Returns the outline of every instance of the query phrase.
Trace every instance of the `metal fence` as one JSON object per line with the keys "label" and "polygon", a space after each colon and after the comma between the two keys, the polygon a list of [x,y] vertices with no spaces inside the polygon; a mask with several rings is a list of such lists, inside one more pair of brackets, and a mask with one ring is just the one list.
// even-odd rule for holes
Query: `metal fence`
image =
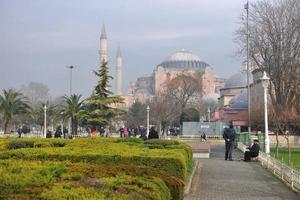
{"label": "metal fence", "polygon": [[[284,182],[294,190],[300,192],[300,171],[292,167],[287,165],[283,162],[263,152],[260,152],[258,158],[258,159],[263,167],[264,167],[273,173],[273,174]],[[242,143],[238,143],[238,148],[242,151],[244,152],[246,150],[246,146]]]}

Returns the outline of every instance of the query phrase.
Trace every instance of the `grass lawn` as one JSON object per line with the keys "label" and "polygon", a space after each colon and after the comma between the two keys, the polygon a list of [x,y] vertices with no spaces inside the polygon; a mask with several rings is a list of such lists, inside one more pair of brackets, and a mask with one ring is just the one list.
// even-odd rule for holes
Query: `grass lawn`
{"label": "grass lawn", "polygon": [[[291,148],[291,161],[294,167],[300,170],[300,148]],[[278,159],[282,160],[283,158],[284,163],[288,164],[288,148],[282,147],[280,147],[279,150],[279,157]],[[271,155],[274,156],[276,152],[276,148],[271,148]]]}

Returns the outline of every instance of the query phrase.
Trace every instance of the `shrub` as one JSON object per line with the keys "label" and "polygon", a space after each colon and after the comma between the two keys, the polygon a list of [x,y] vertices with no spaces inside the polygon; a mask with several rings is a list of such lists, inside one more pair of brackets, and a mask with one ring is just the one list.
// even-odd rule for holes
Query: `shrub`
{"label": "shrub", "polygon": [[183,199],[184,191],[184,184],[182,180],[173,176],[168,175],[166,172],[147,166],[125,165],[116,165],[92,164],[76,163],[69,167],[69,172],[73,173],[77,173],[82,172],[86,176],[96,176],[100,174],[103,176],[115,176],[116,174],[123,173],[127,175],[147,178],[148,177],[157,177],[163,180],[171,192],[172,198],[174,200],[179,200]]}
{"label": "shrub", "polygon": [[[0,199],[43,199],[47,200],[56,199],[123,199],[148,199],[167,200],[171,199],[170,191],[165,182],[159,177],[150,176],[146,175],[138,176],[131,170],[133,175],[126,174],[113,166],[109,167],[106,165],[100,166],[81,163],[75,164],[68,162],[49,162],[13,160],[0,161],[0,172],[4,174],[0,178]],[[92,175],[87,171],[95,171]],[[112,171],[117,172],[112,175]],[[127,169],[128,173],[130,171],[128,167]],[[66,177],[73,177],[71,179]]]}
{"label": "shrub", "polygon": [[26,148],[30,148],[34,147],[34,142],[30,141],[15,141],[8,143],[7,148],[8,149],[13,149]]}
{"label": "shrub", "polygon": [[31,130],[29,126],[27,125],[23,125],[22,127],[22,131],[21,129],[22,133],[26,134],[29,133],[30,133]]}
{"label": "shrub", "polygon": [[188,171],[190,171],[192,167],[192,152],[191,148],[187,144],[181,143],[176,140],[166,140],[156,139],[152,139],[144,142],[149,148],[154,149],[182,149],[184,150],[187,157],[186,162],[187,167]]}
{"label": "shrub", "polygon": [[13,158],[35,160],[61,160],[59,161],[69,160],[73,162],[79,162],[104,163],[110,164],[111,163],[127,164],[146,165],[162,170],[164,170],[171,175],[178,177],[184,180],[187,174],[187,171],[189,167],[189,156],[185,149],[176,149],[176,146],[164,149],[148,149],[146,146],[142,147],[133,145],[132,147],[125,143],[107,143],[104,141],[96,143],[88,143],[84,140],[83,144],[79,146],[79,142],[75,145],[70,143],[65,145],[65,147],[57,148],[50,147],[42,148],[22,149],[10,151],[0,151],[0,158],[4,159]]}
{"label": "shrub", "polygon": [[66,144],[67,143],[63,140],[55,140],[51,142],[51,146],[56,147],[64,147]]}
{"label": "shrub", "polygon": [[[84,139],[67,140],[59,139],[13,139],[5,140],[5,142],[0,140],[0,146],[4,144],[7,145],[13,142],[33,142],[33,146],[38,148],[10,149],[6,149],[0,148],[0,159],[18,159],[29,160],[40,163],[56,163],[53,168],[51,164],[36,171],[39,178],[47,180],[51,183],[64,180],[73,183],[81,184],[87,177],[113,177],[121,173],[133,177],[140,177],[151,180],[155,177],[160,178],[171,192],[172,199],[179,200],[183,199],[184,180],[187,176],[187,172],[191,169],[192,163],[192,154],[191,149],[188,145],[171,140],[149,140],[144,142],[140,139],[112,138],[88,138]],[[144,195],[148,198],[147,194],[134,189],[130,190],[127,188],[120,188],[120,190],[134,191],[130,193],[131,199],[143,199]],[[67,164],[61,161],[68,160]],[[58,163],[64,163],[61,167]],[[41,192],[39,187],[35,188]],[[126,193],[126,198],[122,196],[126,199],[129,195]],[[57,185],[57,189],[62,187]],[[82,170],[74,170],[77,168]]]}

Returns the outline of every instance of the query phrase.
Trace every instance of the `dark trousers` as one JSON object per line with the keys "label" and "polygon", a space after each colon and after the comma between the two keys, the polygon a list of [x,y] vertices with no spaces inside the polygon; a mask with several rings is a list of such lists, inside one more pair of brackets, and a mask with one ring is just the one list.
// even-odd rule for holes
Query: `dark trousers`
{"label": "dark trousers", "polygon": [[249,151],[245,151],[244,157],[244,161],[250,161],[251,159],[251,157],[256,157],[259,155],[257,153]]}
{"label": "dark trousers", "polygon": [[225,141],[225,160],[228,160],[226,159],[232,160],[232,152],[234,148],[234,141]]}

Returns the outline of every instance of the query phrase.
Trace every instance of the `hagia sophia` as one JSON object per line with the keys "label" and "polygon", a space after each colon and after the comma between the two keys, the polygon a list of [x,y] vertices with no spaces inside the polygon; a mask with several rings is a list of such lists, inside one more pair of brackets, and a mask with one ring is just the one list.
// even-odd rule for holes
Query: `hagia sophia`
{"label": "hagia sophia", "polygon": [[[248,109],[247,86],[247,74],[245,69],[241,69],[240,72],[234,74],[230,77],[228,79],[217,76],[214,71],[213,67],[204,61],[196,54],[184,49],[170,54],[154,68],[152,74],[148,76],[138,77],[135,81],[131,81],[127,90],[127,94],[122,94],[122,83],[123,63],[120,46],[117,51],[116,60],[116,77],[115,75],[116,86],[115,95],[119,95],[123,97],[125,101],[121,108],[128,109],[135,101],[146,102],[156,95],[160,94],[166,81],[171,79],[182,73],[192,74],[198,72],[202,73],[201,80],[202,84],[203,98],[210,98],[218,103],[217,109],[211,112],[210,120],[213,121],[231,122],[241,130],[246,130],[248,125]],[[262,100],[263,88],[260,82],[260,78],[263,73],[259,69],[253,70],[249,78],[251,97],[250,102],[254,112],[259,112],[262,110],[263,106]],[[104,26],[103,25],[100,41],[100,63],[103,61],[107,61],[107,38]]]}
{"label": "hagia sophia", "polygon": [[150,76],[144,77],[139,77],[136,81],[132,81],[128,89],[128,94],[130,94],[133,101],[136,100],[143,102],[148,99],[155,95],[158,95],[163,89],[164,85],[167,80],[171,80],[181,73],[189,74],[193,74],[197,72],[203,72],[201,83],[202,82],[203,96],[215,93],[225,84],[226,79],[216,76],[212,67],[207,63],[201,60],[199,56],[184,49],[180,50],[180,51],[173,53],[168,56],[159,64],[155,68]]}

